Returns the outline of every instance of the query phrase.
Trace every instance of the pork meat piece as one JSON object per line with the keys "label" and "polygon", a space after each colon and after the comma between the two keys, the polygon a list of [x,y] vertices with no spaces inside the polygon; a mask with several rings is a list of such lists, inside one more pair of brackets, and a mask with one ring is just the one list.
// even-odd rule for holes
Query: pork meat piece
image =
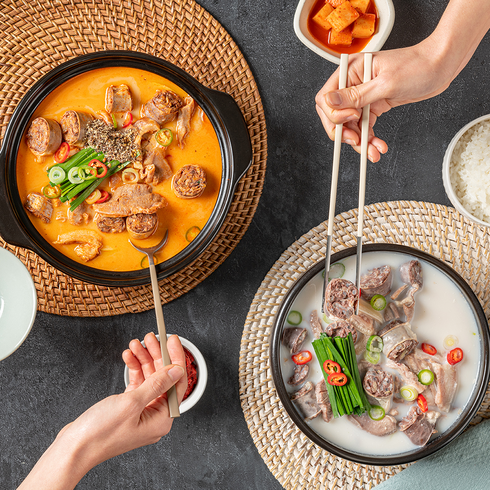
{"label": "pork meat piece", "polygon": [[392,270],[390,266],[386,265],[381,267],[370,269],[367,274],[361,276],[360,285],[361,293],[364,298],[369,301],[374,295],[379,294],[386,297],[391,289],[392,283]]}
{"label": "pork meat piece", "polygon": [[458,385],[457,378],[457,371],[455,367],[448,364],[442,365],[434,361],[431,362],[433,372],[435,375],[435,395],[434,397],[435,403],[440,410],[447,413],[450,410],[452,401],[454,397]]}
{"label": "pork meat piece", "polygon": [[[141,147],[142,141],[143,138],[150,133],[155,133],[160,130],[160,125],[155,121],[147,117],[143,117],[135,122],[132,127],[137,130],[137,135],[135,139],[135,144],[139,147]],[[159,146],[153,138],[151,138],[152,147]]]}
{"label": "pork meat piece", "polygon": [[196,106],[195,101],[190,97],[185,97],[185,106],[180,109],[177,120],[176,127],[176,136],[179,148],[183,149],[185,145],[184,141],[190,130],[191,119],[194,113]]}
{"label": "pork meat piece", "polygon": [[125,84],[121,84],[117,86],[113,85],[109,86],[106,91],[105,102],[105,110],[110,114],[115,113],[119,113],[128,112],[132,110],[133,106],[131,93],[129,87]]}
{"label": "pork meat piece", "polygon": [[363,313],[359,313],[358,315],[353,315],[348,318],[348,321],[356,330],[369,337],[375,333],[375,320],[371,317]]}
{"label": "pork meat piece", "polygon": [[316,400],[322,412],[322,416],[323,420],[327,423],[331,421],[333,417],[333,413],[329,399],[328,393],[325,380],[323,379],[316,384],[315,389]]}
{"label": "pork meat piece", "polygon": [[172,184],[171,186],[176,196],[183,199],[191,199],[199,197],[205,190],[207,183],[206,174],[203,168],[198,165],[185,165],[175,173],[172,179]]}
{"label": "pork meat piece", "polygon": [[354,344],[357,340],[357,332],[348,321],[338,320],[329,324],[325,328],[325,332],[327,336],[332,337],[347,337],[350,332],[353,338]]}
{"label": "pork meat piece", "polygon": [[73,146],[80,146],[83,144],[87,134],[88,124],[93,120],[93,116],[87,113],[71,110],[64,113],[60,121],[63,136],[66,142]]}
{"label": "pork meat piece", "polygon": [[96,215],[95,221],[98,228],[101,232],[106,233],[120,233],[126,230],[126,222],[125,218],[119,217],[111,217]]}
{"label": "pork meat piece", "polygon": [[409,284],[413,288],[417,290],[421,288],[423,284],[423,280],[422,267],[418,260],[412,260],[400,266],[400,270],[401,278],[404,283]]}
{"label": "pork meat piece", "polygon": [[340,278],[336,278],[331,280],[326,288],[324,309],[331,318],[336,319],[345,320],[354,314],[358,299],[358,291],[355,285],[351,282],[345,279]]}
{"label": "pork meat piece", "polygon": [[295,365],[294,371],[292,377],[286,382],[290,385],[296,386],[297,385],[301,384],[307,377],[309,372],[309,368],[308,364],[304,364],[302,365]]}
{"label": "pork meat piece", "polygon": [[413,373],[405,364],[388,359],[387,362],[387,367],[397,370],[406,385],[413,387],[418,393],[422,393],[426,390],[427,386],[421,384],[418,379],[417,374]]}
{"label": "pork meat piece", "polygon": [[72,211],[69,208],[67,214],[69,223],[76,226],[80,226],[88,223],[89,219],[88,209],[87,205],[84,200],[79,206]]}
{"label": "pork meat piece", "polygon": [[291,354],[294,354],[300,351],[303,343],[306,338],[307,334],[306,328],[292,327],[290,328],[286,328],[284,329],[281,341],[286,347],[290,349]]}
{"label": "pork meat piece", "polygon": [[167,153],[163,147],[155,147],[146,153],[143,163],[143,173],[150,165],[154,167],[154,171],[151,177],[146,176],[140,172],[140,177],[142,177],[146,183],[156,185],[168,179],[172,176],[172,171],[165,157]]}
{"label": "pork meat piece", "polygon": [[380,368],[371,367],[366,373],[364,377],[363,384],[364,389],[368,397],[369,402],[373,405],[378,405],[382,407],[386,413],[390,410],[392,403],[394,392],[394,384],[393,375],[384,371]]}
{"label": "pork meat piece", "polygon": [[97,233],[90,230],[77,230],[59,235],[57,240],[53,244],[62,244],[66,245],[76,243],[75,252],[81,259],[88,262],[88,261],[92,260],[99,255],[103,243],[101,238]]}
{"label": "pork meat piece", "polygon": [[318,316],[317,310],[313,310],[310,315],[310,326],[312,330],[314,338],[319,339],[321,334],[323,331],[322,325]]}
{"label": "pork meat piece", "polygon": [[184,101],[175,93],[169,90],[159,90],[154,97],[143,106],[142,112],[143,116],[147,117],[154,120],[160,125],[167,122],[174,120],[180,110],[184,105]]}
{"label": "pork meat piece", "polygon": [[412,331],[409,323],[404,323],[399,320],[394,320],[391,322],[378,332],[378,334],[384,341],[383,352],[389,359],[396,361],[400,361],[416,347],[418,343],[415,333]]}
{"label": "pork meat piece", "polygon": [[62,131],[58,122],[52,119],[37,117],[32,122],[28,130],[26,137],[26,142],[28,147],[34,155],[38,156],[53,155],[62,143]]}
{"label": "pork meat piece", "polygon": [[390,322],[401,317],[397,307],[394,302],[389,302],[383,313],[385,322]]}
{"label": "pork meat piece", "polygon": [[115,217],[125,217],[136,214],[154,214],[159,209],[164,208],[167,204],[166,198],[157,193],[152,193],[152,187],[147,184],[125,184],[115,189],[112,198],[102,204],[93,204],[93,210],[101,215]]}
{"label": "pork meat piece", "polygon": [[419,446],[425,446],[434,432],[434,428],[437,420],[440,415],[440,413],[433,411],[422,412],[418,406],[412,406],[409,411],[406,417],[405,417],[400,421],[399,426],[400,431],[404,432],[413,444]]}
{"label": "pork meat piece", "polygon": [[322,411],[317,402],[316,397],[314,386],[312,382],[308,381],[300,390],[290,395],[290,399],[294,402],[295,405],[306,420],[311,420],[319,415]]}
{"label": "pork meat piece", "polygon": [[53,211],[53,204],[49,199],[42,195],[38,193],[33,192],[28,195],[26,199],[25,208],[32,214],[46,223],[50,223]]}
{"label": "pork meat piece", "polygon": [[369,336],[367,336],[360,332],[357,332],[357,341],[355,344],[355,349],[356,355],[360,355],[362,353],[366,350],[367,342],[369,338]]}
{"label": "pork meat piece", "polygon": [[360,416],[356,415],[347,415],[348,420],[361,429],[373,435],[381,437],[390,435],[397,431],[397,422],[395,418],[390,415],[386,415],[382,420],[376,421],[371,419],[367,413],[365,413]]}

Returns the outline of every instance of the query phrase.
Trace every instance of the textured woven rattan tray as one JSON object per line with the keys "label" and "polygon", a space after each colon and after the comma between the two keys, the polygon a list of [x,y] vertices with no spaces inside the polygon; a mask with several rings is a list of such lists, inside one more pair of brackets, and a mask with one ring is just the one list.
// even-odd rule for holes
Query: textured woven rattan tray
{"label": "textured woven rattan tray", "polygon": [[[0,3],[0,134],[3,138],[8,121],[21,98],[31,85],[52,68],[73,57],[96,51],[120,49],[140,51],[166,59],[186,71],[204,85],[231,94],[241,109],[248,127],[253,147],[253,163],[246,175],[239,183],[227,217],[218,235],[202,256],[183,270],[160,282],[162,301],[168,302],[189,291],[215,270],[233,250],[249,226],[258,204],[264,182],[267,153],[267,137],[263,107],[255,81],[246,61],[232,38],[210,14],[191,0],[116,0],[95,2],[82,0],[9,0]],[[0,239],[0,245],[12,251],[25,263],[34,279],[38,295],[38,303],[40,311],[71,316],[99,316],[144,311],[154,306],[150,286],[131,288],[107,288],[83,283],[59,272],[31,251],[10,246]]]}
{"label": "textured woven rattan tray", "polygon": [[[247,317],[241,341],[239,376],[241,404],[250,432],[260,454],[273,474],[286,489],[369,489],[402,470],[407,465],[392,467],[367,466],[349,462],[333,455],[315,445],[297,429],[282,406],[273,384],[269,361],[269,338],[277,309],[290,287],[308,268],[325,256],[327,222],[309,231],[285,251],[266,276],[256,294]],[[448,263],[466,280],[480,300],[488,320],[490,316],[490,276],[488,272],[490,263],[490,235],[488,229],[473,224],[453,209],[430,203],[401,201],[366,205],[364,223],[364,243],[386,242],[407,245],[424,251]],[[332,253],[356,245],[357,209],[337,215],[334,222]],[[473,424],[490,417],[490,393],[488,389],[484,401]]]}

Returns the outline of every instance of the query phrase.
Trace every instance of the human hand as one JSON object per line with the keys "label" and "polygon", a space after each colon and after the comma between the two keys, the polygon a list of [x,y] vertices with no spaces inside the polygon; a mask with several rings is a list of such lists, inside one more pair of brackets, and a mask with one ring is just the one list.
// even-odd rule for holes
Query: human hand
{"label": "human hand", "polygon": [[356,151],[360,153],[360,119],[362,106],[370,105],[368,158],[375,163],[388,149],[386,142],[375,136],[373,128],[379,116],[397,106],[430,98],[442,92],[449,86],[454,74],[447,66],[451,65],[446,60],[443,64],[432,41],[429,37],[420,44],[412,47],[373,53],[373,66],[372,81],[362,84],[364,65],[362,53],[349,56],[348,81],[346,89],[338,90],[339,76],[338,68],[318,93],[315,99],[317,112],[330,139],[334,141],[336,124],[343,123],[342,141],[351,145]]}
{"label": "human hand", "polygon": [[124,394],[110,396],[90,408],[60,433],[59,437],[72,440],[88,449],[83,451],[84,463],[90,468],[112,457],[142,446],[155,443],[170,431],[173,420],[169,415],[166,391],[175,384],[179,403],[181,402],[187,387],[185,372],[185,355],[178,336],[174,335],[168,338],[167,346],[172,364],[164,367],[159,342],[152,332],[145,336],[146,350],[138,340],[130,341],[130,349],[123,351],[123,359],[129,370],[130,382]]}

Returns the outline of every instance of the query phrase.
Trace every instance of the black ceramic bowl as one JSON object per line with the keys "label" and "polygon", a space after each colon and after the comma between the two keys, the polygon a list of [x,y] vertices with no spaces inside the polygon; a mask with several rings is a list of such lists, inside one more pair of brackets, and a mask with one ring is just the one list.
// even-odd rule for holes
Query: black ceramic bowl
{"label": "black ceramic bowl", "polygon": [[[363,246],[363,253],[376,252],[396,252],[420,259],[432,265],[441,272],[455,284],[467,302],[474,316],[480,334],[480,360],[478,368],[478,374],[470,397],[458,419],[449,429],[437,437],[431,439],[427,445],[407,452],[383,456],[368,455],[348,450],[330,442],[321,436],[306,423],[291,401],[283,379],[281,356],[281,338],[288,314],[293,303],[301,291],[314,276],[323,270],[325,264],[324,260],[317,263],[302,275],[293,285],[284,298],[279,308],[271,334],[270,351],[271,365],[274,383],[281,402],[292,420],[301,431],[313,442],[324,449],[338,456],[348,460],[364,464],[377,465],[395,465],[408,463],[418,460],[431,454],[445,446],[463,432],[477,412],[483,400],[489,380],[489,341],[488,324],[483,310],[477,298],[464,279],[445,263],[421,251],[404,246],[388,244],[369,244]],[[331,264],[356,254],[356,248],[349,248],[333,255],[331,259]],[[383,438],[379,437],[379,443],[382,444]]]}
{"label": "black ceramic bowl", "polygon": [[222,157],[222,176],[219,194],[211,216],[201,232],[182,252],[157,266],[157,274],[160,279],[179,271],[197,258],[210,244],[222,226],[232,201],[236,185],[251,165],[252,149],[249,134],[241,112],[233,98],[227,94],[206,88],[185,72],[168,62],[146,54],[128,51],[104,51],[75,58],[60,65],[41,78],[24,96],[14,112],[7,128],[0,153],[0,207],[2,215],[0,222],[0,236],[10,244],[32,250],[53,266],[67,274],[83,281],[106,286],[132,286],[149,283],[148,270],[121,272],[113,272],[92,268],[74,261],[59,252],[43,238],[32,224],[24,209],[18,192],[16,180],[16,162],[19,145],[34,112],[44,98],[60,85],[70,79],[85,72],[106,67],[132,67],[155,73],[175,83],[197,101],[212,123],[218,138]]}

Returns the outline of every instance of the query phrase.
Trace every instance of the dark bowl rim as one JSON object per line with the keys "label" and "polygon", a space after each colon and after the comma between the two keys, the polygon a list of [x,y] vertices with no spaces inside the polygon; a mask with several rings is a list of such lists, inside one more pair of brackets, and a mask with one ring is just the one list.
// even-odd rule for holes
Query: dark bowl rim
{"label": "dark bowl rim", "polygon": [[[428,262],[451,279],[465,297],[474,315],[480,334],[481,341],[480,350],[481,356],[475,390],[466,404],[460,419],[451,429],[442,434],[424,447],[397,455],[382,457],[355,453],[330,443],[316,433],[304,420],[291,402],[282,377],[280,358],[280,338],[287,314],[293,302],[306,284],[324,268],[325,260],[321,259],[306,270],[294,283],[284,297],[278,309],[271,332],[269,353],[273,382],[278,395],[287,413],[301,432],[313,442],[322,448],[344,459],[358,463],[379,466],[389,466],[409,463],[426,457],[447,445],[465,430],[478,410],[484,398],[489,381],[489,340],[488,323],[482,307],[474,292],[467,283],[451,266],[437,258],[423,251],[403,245],[382,243],[363,244],[363,252],[393,252],[402,253]],[[356,247],[350,247],[332,255],[331,262],[333,263],[356,254]]]}
{"label": "dark bowl rim", "polygon": [[[28,247],[56,268],[73,277],[92,284],[114,287],[136,286],[150,284],[150,275],[145,270],[123,271],[110,271],[94,268],[71,259],[57,250],[41,235],[32,223],[23,208],[16,185],[10,183],[16,181],[15,174],[17,155],[21,139],[32,116],[46,96],[65,82],[81,74],[106,67],[129,66],[145,71],[149,71],[166,78],[177,85],[195,99],[210,119],[218,139],[222,163],[222,173],[217,199],[210,216],[200,233],[194,240],[176,255],[157,265],[158,280],[179,272],[191,264],[210,246],[222,227],[232,203],[236,186],[243,173],[237,167],[236,158],[234,154],[232,137],[218,105],[222,96],[230,98],[236,104],[232,97],[227,94],[205,87],[196,79],[180,68],[166,60],[144,53],[134,51],[112,50],[91,53],[73,58],[60,64],[46,73],[26,92],[17,106],[7,127],[0,154],[6,168],[6,183],[8,198],[18,225],[29,243]],[[251,147],[250,138],[247,130],[247,136]]]}

